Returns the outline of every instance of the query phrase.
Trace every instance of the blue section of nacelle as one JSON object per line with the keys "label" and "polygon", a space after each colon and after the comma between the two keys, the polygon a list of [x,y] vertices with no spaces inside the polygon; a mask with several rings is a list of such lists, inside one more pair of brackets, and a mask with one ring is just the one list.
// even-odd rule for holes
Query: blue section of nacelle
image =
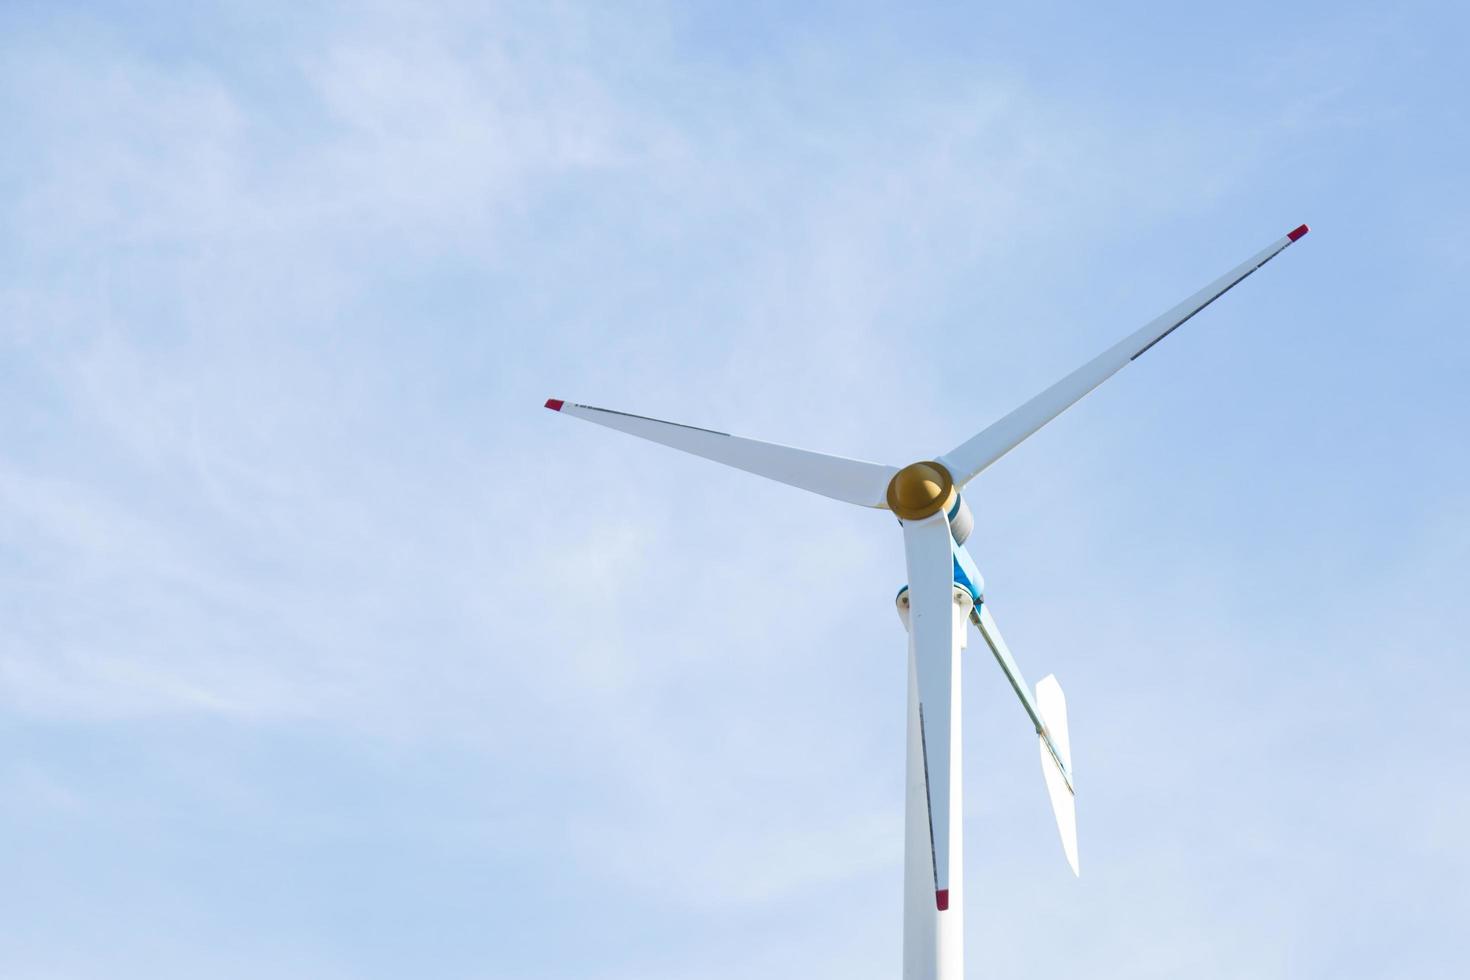
{"label": "blue section of nacelle", "polygon": [[[977,606],[982,602],[984,585],[982,577],[968,552],[962,546],[952,542],[953,572],[954,584],[966,590]],[[906,584],[897,591],[896,598],[901,596],[909,589]]]}
{"label": "blue section of nacelle", "polygon": [[968,552],[962,545],[952,544],[954,571],[954,583],[968,591],[977,607],[982,600],[984,585],[983,579]]}

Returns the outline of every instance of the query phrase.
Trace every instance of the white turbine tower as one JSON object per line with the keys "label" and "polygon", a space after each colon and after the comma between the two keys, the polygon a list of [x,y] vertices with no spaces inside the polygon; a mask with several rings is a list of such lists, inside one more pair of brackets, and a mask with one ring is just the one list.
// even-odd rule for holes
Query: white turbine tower
{"label": "white turbine tower", "polygon": [[1068,863],[1078,873],[1074,785],[1064,695],[1054,676],[1039,681],[1033,694],[1020,673],[984,600],[982,579],[965,546],[974,519],[959,491],[983,470],[1306,233],[1303,224],[940,458],[898,468],[761,442],[709,430],[552,399],[545,407],[848,503],[894,512],[903,529],[908,582],[896,602],[909,637],[907,786],[903,963],[905,980],[959,980],[963,975],[963,929],[960,668],[968,622],[973,622],[1019,698],[1038,736],[1044,778]]}

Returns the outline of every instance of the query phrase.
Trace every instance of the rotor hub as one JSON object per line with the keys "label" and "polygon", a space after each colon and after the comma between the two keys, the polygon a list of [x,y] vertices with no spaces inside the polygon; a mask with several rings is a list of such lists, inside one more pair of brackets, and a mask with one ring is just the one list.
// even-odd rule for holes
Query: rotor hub
{"label": "rotor hub", "polygon": [[902,520],[920,520],[945,510],[950,506],[956,493],[952,476],[942,464],[934,461],[922,461],[908,465],[895,474],[887,489],[886,497],[889,508]]}

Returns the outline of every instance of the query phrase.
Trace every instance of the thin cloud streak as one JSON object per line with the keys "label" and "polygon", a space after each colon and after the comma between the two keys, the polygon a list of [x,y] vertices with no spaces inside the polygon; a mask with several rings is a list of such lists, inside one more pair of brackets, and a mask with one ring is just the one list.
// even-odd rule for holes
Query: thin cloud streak
{"label": "thin cloud streak", "polygon": [[[30,155],[7,165],[10,272],[0,278],[0,340],[26,421],[0,440],[0,577],[5,583],[0,705],[29,748],[3,761],[14,839],[38,847],[46,814],[105,849],[100,813],[126,812],[125,849],[97,899],[136,932],[194,905],[189,936],[125,949],[118,974],[586,975],[890,973],[897,962],[903,633],[890,609],[900,555],[889,517],[843,509],[539,411],[557,395],[895,463],[945,449],[1240,251],[1310,179],[1283,175],[1304,133],[1351,134],[1392,114],[1350,112],[1362,75],[1261,113],[1292,75],[1292,44],[1265,49],[1275,72],[1236,106],[1199,112],[1185,92],[1134,111],[1086,91],[1061,96],[1015,64],[989,63],[954,78],[931,62],[866,80],[863,45],[784,49],[737,68],[694,49],[678,13],[436,9],[305,18],[263,43],[269,59],[162,58],[123,25],[98,22],[73,41],[41,17],[45,46],[11,43],[6,89],[48,99],[8,108]],[[1033,678],[1056,669],[1076,707],[1088,880],[1065,881],[1023,721],[983,662],[968,672],[973,967],[1022,974],[1093,963],[1099,976],[1281,975],[1330,963],[1330,915],[1303,911],[1353,866],[1404,902],[1418,886],[1440,898],[1439,918],[1393,926],[1405,941],[1462,910],[1433,869],[1466,861],[1453,827],[1452,692],[1462,505],[1451,491],[1398,518],[1428,527],[1386,567],[1351,549],[1295,555],[1279,541],[1356,540],[1308,472],[1278,487],[1279,511],[1229,481],[1237,461],[1272,453],[1271,418],[1301,407],[1263,384],[1250,406],[1223,405],[1208,374],[1252,379],[1228,359],[1316,322],[1287,304],[1329,292],[1309,255],[1293,259],[1068,416],[977,484],[978,546],[999,617]],[[7,971],[88,974],[96,962],[67,949],[58,896],[23,914],[41,938],[0,948]],[[1376,655],[1446,679],[1436,691],[1361,656],[1360,589],[1400,630]],[[22,874],[82,886],[95,874],[76,844]],[[599,955],[570,950],[529,910],[550,907],[581,926]],[[1314,797],[1290,778],[1303,731],[1326,783]],[[1432,705],[1396,731],[1380,700],[1385,691]],[[262,946],[223,964],[211,944],[236,926]],[[93,744],[120,745],[114,785],[87,766]],[[1358,851],[1413,852],[1412,884]],[[1332,836],[1311,836],[1283,811],[1337,817]],[[1331,40],[1331,68],[1356,62],[1352,36]],[[1256,444],[1198,435],[1251,425]],[[1324,906],[1351,921],[1367,912],[1342,899]],[[145,893],[135,908],[106,901],[132,887]],[[1309,431],[1336,447],[1331,416]]]}

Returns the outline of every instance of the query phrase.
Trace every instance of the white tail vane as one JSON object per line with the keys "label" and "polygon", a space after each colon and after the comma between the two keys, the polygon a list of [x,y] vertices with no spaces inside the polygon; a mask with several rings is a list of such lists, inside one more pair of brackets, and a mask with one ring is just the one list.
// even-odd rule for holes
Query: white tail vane
{"label": "white tail vane", "polygon": [[1047,731],[1039,737],[1041,764],[1048,794],[1066,857],[1075,875],[1080,875],[1075,804],[1075,774],[1072,766],[1065,697],[1061,687],[1054,675],[1048,675],[1036,685],[1037,708]]}
{"label": "white tail vane", "polygon": [[910,637],[903,963],[904,980],[960,980],[963,976],[963,869],[960,677],[968,620],[974,622],[1026,711],[1039,741],[1044,779],[1068,864],[1079,875],[1075,791],[1065,697],[1055,677],[1048,674],[1031,693],[989,609],[980,572],[965,545],[976,521],[960,490],[976,475],[1298,239],[1308,231],[1304,224],[937,460],[921,460],[899,468],[766,443],[700,428],[552,399],[545,407],[796,487],[864,507],[891,510],[902,526],[908,582],[896,601]]}
{"label": "white tail vane", "polygon": [[956,484],[962,487],[986,468],[1120,370],[1308,232],[1308,227],[1303,224],[1138,330],[939,459],[951,473]]}
{"label": "white tail vane", "polygon": [[971,617],[1026,711],[1039,737],[1043,774],[1067,859],[1074,873],[1080,875],[1076,840],[1075,785],[1073,781],[1065,702],[1061,687],[1054,676],[1048,675],[1037,687],[1034,699],[990,612],[988,603],[982,603],[971,611]]}
{"label": "white tail vane", "polygon": [[885,491],[897,468],[733,436],[720,432],[549,398],[545,407],[764,477],[842,501],[872,508],[885,508]]}

